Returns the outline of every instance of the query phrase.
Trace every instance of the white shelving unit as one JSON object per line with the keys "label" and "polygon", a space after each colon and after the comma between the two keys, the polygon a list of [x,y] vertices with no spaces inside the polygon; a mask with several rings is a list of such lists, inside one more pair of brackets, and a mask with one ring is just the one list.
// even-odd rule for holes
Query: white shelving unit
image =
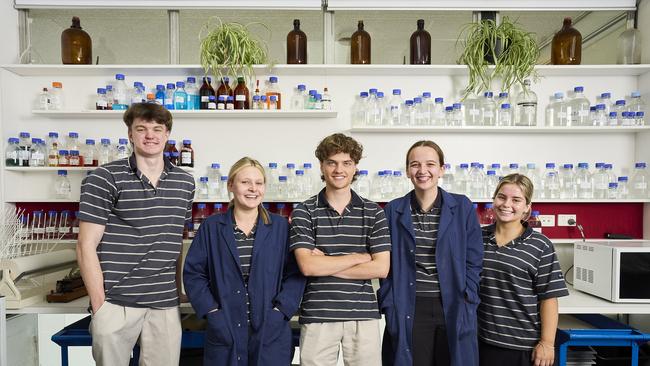
{"label": "white shelving unit", "polygon": [[[283,118],[293,120],[299,119],[320,118],[337,118],[337,112],[328,110],[307,110],[303,111],[299,110],[223,110],[219,111],[207,110],[171,110],[173,118],[204,119],[225,119],[248,118]],[[124,112],[119,110],[90,110],[68,111],[33,110],[32,114],[36,116],[41,116],[54,119],[68,119],[72,121],[82,119],[120,119]]]}
{"label": "white shelving unit", "polygon": [[583,126],[569,127],[541,127],[533,126],[529,127],[517,126],[510,127],[480,126],[447,127],[437,126],[414,126],[402,127],[375,126],[371,127],[355,127],[350,129],[350,133],[378,133],[382,134],[401,133],[477,133],[500,134],[614,134],[618,133],[631,134],[650,131],[650,126],[618,126],[596,127]]}

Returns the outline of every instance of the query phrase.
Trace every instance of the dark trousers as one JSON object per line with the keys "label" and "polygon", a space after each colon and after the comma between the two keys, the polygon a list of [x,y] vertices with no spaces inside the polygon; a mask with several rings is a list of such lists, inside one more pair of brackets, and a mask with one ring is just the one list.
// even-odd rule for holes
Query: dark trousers
{"label": "dark trousers", "polygon": [[531,356],[533,351],[515,350],[491,345],[479,340],[479,366],[532,366]]}
{"label": "dark trousers", "polygon": [[415,314],[413,332],[413,366],[446,366],[450,365],[450,354],[442,303],[440,298],[426,297],[416,297]]}

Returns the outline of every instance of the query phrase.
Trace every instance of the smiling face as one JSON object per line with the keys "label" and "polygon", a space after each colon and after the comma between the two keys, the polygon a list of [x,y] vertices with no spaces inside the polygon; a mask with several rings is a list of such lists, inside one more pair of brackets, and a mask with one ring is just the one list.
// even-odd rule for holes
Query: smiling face
{"label": "smiling face", "polygon": [[235,208],[247,209],[255,209],[260,205],[263,199],[265,191],[265,183],[264,176],[257,167],[249,166],[240,170],[229,182],[228,189],[233,195],[233,197]]}
{"label": "smiling face", "polygon": [[531,205],[526,203],[526,198],[523,190],[519,185],[512,183],[508,183],[502,185],[496,194],[493,200],[493,209],[496,218],[497,224],[502,224],[514,222],[519,222],[527,219],[530,213]]}
{"label": "smiling face", "polygon": [[136,118],[128,131],[129,139],[133,145],[136,155],[149,158],[152,157],[162,156],[163,151],[170,134],[170,132],[164,124],[159,124],[154,121],[146,121],[139,118]]}
{"label": "smiling face", "polygon": [[321,171],[327,188],[336,190],[349,188],[356,173],[357,167],[356,163],[353,160],[348,153],[336,153],[338,154],[331,155],[320,164]]}
{"label": "smiling face", "polygon": [[444,174],[444,166],[441,165],[439,157],[437,153],[433,148],[425,146],[420,146],[412,149],[408,156],[407,177],[410,179],[414,186],[415,190],[422,192],[437,189],[438,181]]}

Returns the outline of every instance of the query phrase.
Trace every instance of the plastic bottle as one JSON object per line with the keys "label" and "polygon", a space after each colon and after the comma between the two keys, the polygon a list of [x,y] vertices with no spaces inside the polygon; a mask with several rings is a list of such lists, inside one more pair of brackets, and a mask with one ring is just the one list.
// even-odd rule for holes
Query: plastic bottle
{"label": "plastic bottle", "polygon": [[443,189],[449,192],[451,192],[454,188],[455,182],[455,178],[454,173],[450,164],[446,163],[447,164],[444,164],[445,171],[443,176],[439,181],[439,186]]}
{"label": "plastic bottle", "polygon": [[101,145],[98,150],[98,165],[100,166],[108,163],[112,161],[113,159],[113,150],[111,146],[110,139],[105,138],[101,138]]}
{"label": "plastic bottle", "polygon": [[601,103],[596,105],[596,112],[594,120],[592,124],[593,126],[604,127],[602,126],[607,126],[609,122],[609,117],[606,113],[606,105]]}
{"label": "plastic bottle", "polygon": [[522,92],[519,93],[517,97],[517,110],[518,116],[516,120],[518,126],[537,126],[537,110],[538,102],[537,95],[531,89],[531,81],[527,78],[524,82],[524,86]]}
{"label": "plastic bottle", "polygon": [[71,187],[70,182],[67,177],[67,170],[58,170],[58,174],[54,184],[55,192],[55,197],[59,199],[70,199],[71,195]]}
{"label": "plastic bottle", "polygon": [[542,224],[540,219],[539,218],[540,212],[538,211],[532,211],[530,217],[527,222],[529,227],[536,231],[541,232]]}
{"label": "plastic bottle", "polygon": [[278,78],[275,76],[271,76],[269,79],[269,83],[267,88],[265,94],[269,100],[268,104],[268,108],[271,109],[271,102],[273,98],[270,97],[275,96],[277,103],[277,108],[275,109],[281,110],[281,94],[280,89],[278,85]]}
{"label": "plastic bottle", "polygon": [[631,95],[630,102],[628,107],[628,111],[633,112],[645,112],[645,103],[640,94],[637,90],[631,93]]}
{"label": "plastic bottle", "polygon": [[294,110],[303,110],[307,108],[305,108],[306,92],[306,86],[303,84],[299,84],[294,90],[294,92],[291,99],[291,109]]}
{"label": "plastic bottle", "polygon": [[188,96],[185,90],[185,83],[182,81],[177,81],[176,84],[176,89],[173,94],[174,108],[176,110],[186,110],[188,103]]}
{"label": "plastic bottle", "polygon": [[19,166],[23,166],[24,167],[29,166],[30,157],[31,151],[31,143],[30,134],[27,132],[20,132],[19,136],[20,136],[19,148],[18,157]]}
{"label": "plastic bottle", "polygon": [[128,88],[125,82],[125,76],[122,74],[116,74],[115,77],[116,81],[113,87],[113,101],[112,110],[126,110],[130,104],[130,100],[128,94]]}
{"label": "plastic bottle", "polygon": [[631,26],[621,33],[617,40],[617,64],[641,64],[642,38],[641,33],[635,26]]}
{"label": "plastic bottle", "polygon": [[131,90],[130,95],[130,104],[141,103],[145,101],[146,100],[146,96],[144,92],[144,87],[142,83],[143,82],[135,81]]}
{"label": "plastic bottle", "polygon": [[401,124],[403,126],[414,126],[416,125],[415,116],[416,114],[413,100],[406,100],[405,103],[404,107],[402,111]]}
{"label": "plastic bottle", "polygon": [[18,138],[8,138],[8,144],[5,150],[5,166],[20,166],[19,153],[20,153],[19,140]]}
{"label": "plastic bottle", "polygon": [[432,119],[433,117],[433,125],[436,126],[445,126],[446,124],[446,116],[445,112],[444,99],[440,97],[436,97],[434,101],[434,109]]}
{"label": "plastic bottle", "polygon": [[64,149],[62,149],[58,151],[59,160],[58,163],[59,168],[60,167],[68,167],[69,165],[69,160],[70,156],[69,155],[69,151]]}
{"label": "plastic bottle", "polygon": [[558,173],[555,169],[555,163],[546,163],[546,169],[543,180],[542,179],[543,198],[548,199],[558,199],[560,196],[560,183]]}
{"label": "plastic bottle", "polygon": [[609,117],[608,119],[607,126],[617,126],[619,122],[618,120],[617,113],[618,112],[613,111],[609,113]]}
{"label": "plastic bottle", "polygon": [[[275,110],[279,109],[278,106],[278,100],[276,95],[271,95],[270,97],[269,95],[268,108],[270,110]],[[231,98],[230,96],[229,98]]]}
{"label": "plastic bottle", "polygon": [[394,187],[393,182],[393,174],[392,170],[384,170],[382,186],[382,198],[385,202],[393,198],[394,192],[396,187]]}
{"label": "plastic bottle", "polygon": [[370,181],[368,175],[368,170],[360,170],[357,176],[356,180],[353,184],[353,189],[356,193],[362,197],[366,198],[370,198]]}
{"label": "plastic bottle", "polygon": [[164,101],[164,107],[169,110],[174,110],[175,104],[174,102],[175,84],[171,83],[167,83],[166,86],[165,96]]}
{"label": "plastic bottle", "polygon": [[[252,100],[251,109],[256,110],[260,110],[262,109],[261,105],[260,96],[258,95],[254,95],[252,98]],[[208,109],[216,109],[216,103],[215,101],[214,107]],[[210,100],[214,100],[214,96],[211,96]]]}
{"label": "plastic bottle", "polygon": [[107,106],[107,110],[113,110],[114,98],[113,87],[114,86],[109,84],[105,86],[106,92]]}
{"label": "plastic bottle", "polygon": [[434,103],[431,97],[431,93],[429,92],[423,92],[422,96],[422,100],[424,115],[424,125],[433,125],[434,105]]}
{"label": "plastic bottle", "polygon": [[219,192],[218,197],[219,199],[228,200],[229,198],[229,193],[227,185],[228,177],[227,175],[223,175],[220,177]]}
{"label": "plastic bottle", "polygon": [[579,199],[593,199],[593,180],[590,172],[589,171],[589,166],[587,162],[582,162],[578,164],[578,169],[575,176],[576,183],[578,196]]}
{"label": "plastic bottle", "polygon": [[209,109],[208,105],[210,96],[215,96],[215,100],[216,98],[215,92],[211,85],[211,77],[203,77],[203,82],[199,90],[200,98],[200,109],[203,110]]}
{"label": "plastic bottle", "polygon": [[165,86],[161,84],[157,84],[156,86],[155,99],[155,103],[159,105],[164,105],[165,99]]}
{"label": "plastic bottle", "polygon": [[512,113],[510,108],[510,104],[504,103],[506,104],[502,104],[500,109],[498,125],[504,127],[513,125],[512,124]]}
{"label": "plastic bottle", "polygon": [[543,195],[541,191],[542,187],[542,178],[537,168],[535,163],[527,163],[525,169],[523,173],[525,175],[530,179],[534,186],[533,195],[534,198],[541,198]]}
{"label": "plastic bottle", "polygon": [[469,194],[469,165],[465,163],[461,163],[458,168],[456,173],[454,177],[455,183],[455,187],[453,191],[459,194]]}
{"label": "plastic bottle", "polygon": [[370,110],[370,118],[369,123],[373,126],[381,126],[385,124],[387,117],[386,118],[387,112],[387,107],[383,92],[377,92],[376,99],[374,105],[369,106]]}
{"label": "plastic bottle", "polygon": [[308,195],[312,195],[314,193],[319,189],[321,182],[319,175],[317,175],[312,167],[312,163],[303,163],[303,169],[305,172],[305,176],[308,182],[309,191],[308,189]]}
{"label": "plastic bottle", "polygon": [[199,178],[199,181],[196,188],[197,199],[202,199],[204,200],[209,198],[209,180],[207,176],[203,176]]}
{"label": "plastic bottle", "polygon": [[369,123],[369,116],[368,93],[364,91],[365,92],[360,92],[360,94],[352,108],[352,125],[356,127],[366,127]]}
{"label": "plastic bottle", "polygon": [[628,111],[628,107],[626,105],[626,101],[624,100],[616,100],[616,101],[613,108],[617,112],[618,116],[622,118],[622,113]]}
{"label": "plastic bottle", "polygon": [[578,198],[578,195],[576,177],[573,171],[573,164],[563,164],[560,168],[559,176],[560,180],[560,189],[561,187],[560,196],[561,199],[574,199]]}
{"label": "plastic bottle", "polygon": [[496,170],[488,170],[486,175],[485,182],[485,197],[490,198],[494,195],[497,185],[498,187],[499,178],[496,174]]}
{"label": "plastic bottle", "polygon": [[199,91],[196,85],[196,78],[191,76],[187,77],[185,90],[187,95],[186,108],[188,110],[196,110],[200,109],[200,98]]}
{"label": "plastic bottle", "polygon": [[401,119],[402,117],[402,111],[401,111],[403,103],[401,96],[401,89],[392,89],[392,96],[389,102],[390,111],[389,120],[389,126],[400,126],[403,124]]}
{"label": "plastic bottle", "polygon": [[593,199],[603,199],[607,198],[607,192],[609,180],[608,174],[605,170],[605,163],[600,162],[596,164],[596,171],[593,176]]}
{"label": "plastic bottle", "polygon": [[38,109],[41,110],[46,110],[50,109],[50,95],[47,88],[42,88],[41,93],[40,91],[39,96]]}
{"label": "plastic bottle", "polygon": [[576,86],[574,89],[574,98],[570,101],[571,107],[571,126],[586,126],[590,125],[589,120],[589,110],[590,104],[587,98],[583,95],[584,89],[582,86]]}
{"label": "plastic bottle", "polygon": [[496,105],[493,99],[493,94],[490,90],[484,93],[484,97],[481,106],[483,125],[488,126],[496,126]]}
{"label": "plastic bottle", "polygon": [[63,110],[64,104],[63,96],[62,83],[60,82],[52,82],[52,87],[49,91],[50,97],[50,109],[55,110]]}
{"label": "plastic bottle", "polygon": [[220,163],[212,163],[208,171],[208,194],[209,198],[217,198],[219,189],[219,184],[221,175],[220,168]]}
{"label": "plastic bottle", "polygon": [[482,106],[479,100],[474,93],[470,93],[467,97],[464,102],[465,108],[465,120],[467,126],[482,126],[484,122],[482,116]]}
{"label": "plastic bottle", "polygon": [[[635,116],[635,120],[634,125],[637,126],[643,126],[647,125],[645,123],[644,112],[642,111],[638,111],[640,112],[636,112]],[[631,111],[630,113],[632,113]]]}
{"label": "plastic bottle", "polygon": [[454,103],[452,107],[452,113],[451,126],[458,127],[460,127],[464,125],[464,116],[463,107],[461,103]]}
{"label": "plastic bottle", "polygon": [[486,196],[485,191],[485,181],[484,176],[482,170],[479,169],[480,163],[476,162],[472,162],[471,167],[469,173],[469,197],[474,200],[481,199]]}
{"label": "plastic bottle", "polygon": [[108,102],[106,98],[106,89],[104,88],[97,88],[97,94],[95,102],[95,109],[98,110],[107,110],[108,108]]}
{"label": "plastic bottle", "polygon": [[618,182],[617,195],[618,199],[627,199],[630,197],[630,193],[628,185],[628,177],[626,176],[619,176],[617,180]]}
{"label": "plastic bottle", "polygon": [[126,159],[130,157],[129,149],[128,144],[128,139],[122,138],[118,139],[118,144],[116,148],[115,157],[118,160],[122,159]]}
{"label": "plastic bottle", "polygon": [[648,182],[650,181],[650,177],[646,170],[646,162],[636,162],[635,165],[635,169],[631,179],[631,186],[630,193],[632,198],[642,199],[650,197],[650,191],[648,188]]}
{"label": "plastic bottle", "polygon": [[555,100],[552,107],[553,111],[552,119],[549,124],[549,126],[570,126],[570,122],[568,106],[564,99],[564,93],[558,92],[554,94]]}
{"label": "plastic bottle", "polygon": [[32,141],[30,153],[29,167],[45,167],[45,159],[46,155],[45,146],[44,142],[40,139],[36,138],[32,138]]}
{"label": "plastic bottle", "polygon": [[332,96],[329,92],[328,87],[325,87],[323,91],[322,98],[322,109],[325,110],[332,110],[333,108],[333,101]]}
{"label": "plastic bottle", "polygon": [[225,212],[225,208],[223,204],[221,203],[214,203],[213,208],[213,214],[219,214]]}
{"label": "plastic bottle", "polygon": [[514,110],[516,105],[512,103],[511,103],[509,95],[507,92],[500,92],[496,98],[495,96],[496,112],[496,119],[497,123],[499,123],[501,110],[501,106],[504,104],[508,104],[510,106],[511,112],[512,120],[514,120]]}

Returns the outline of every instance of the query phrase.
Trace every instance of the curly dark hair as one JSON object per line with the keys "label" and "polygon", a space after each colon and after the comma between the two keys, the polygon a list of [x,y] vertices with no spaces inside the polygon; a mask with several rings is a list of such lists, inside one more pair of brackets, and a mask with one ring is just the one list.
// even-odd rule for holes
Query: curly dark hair
{"label": "curly dark hair", "polygon": [[315,151],[315,155],[319,161],[321,163],[333,155],[340,153],[347,153],[357,165],[362,157],[363,147],[359,142],[352,138],[341,133],[336,133],[326,137],[320,142]]}
{"label": "curly dark hair", "polygon": [[140,119],[146,121],[152,121],[158,124],[165,125],[167,129],[171,133],[173,121],[171,113],[167,109],[160,105],[153,103],[134,103],[126,110],[123,116],[123,120],[130,131],[130,129],[135,119]]}

